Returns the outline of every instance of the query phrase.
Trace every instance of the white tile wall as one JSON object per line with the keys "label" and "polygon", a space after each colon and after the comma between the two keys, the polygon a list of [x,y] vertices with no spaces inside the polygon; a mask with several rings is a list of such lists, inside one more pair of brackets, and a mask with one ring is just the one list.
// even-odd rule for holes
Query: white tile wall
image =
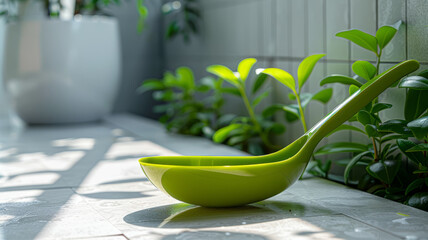
{"label": "white tile wall", "polygon": [[291,50],[290,46],[291,38],[291,0],[276,0],[276,8],[275,12],[273,12],[276,16],[276,47],[277,47],[275,56],[291,56]]}
{"label": "white tile wall", "polygon": [[407,20],[408,24],[407,33],[407,38],[408,58],[411,58],[427,62],[428,60],[428,46],[427,42],[428,36],[428,5],[426,1],[422,0],[407,0]]}
{"label": "white tile wall", "polygon": [[315,54],[324,53],[326,52],[325,45],[326,41],[325,40],[325,33],[326,27],[324,22],[326,17],[324,10],[324,6],[325,0],[310,0],[308,5],[307,24],[308,28],[307,32],[308,50],[308,55]]}
{"label": "white tile wall", "polygon": [[340,0],[326,0],[326,37],[327,47],[326,51],[328,59],[343,60],[349,60],[349,47],[350,45],[348,40],[337,37],[335,35],[337,32],[349,29],[349,8],[348,1]]}
{"label": "white tile wall", "polygon": [[[362,31],[370,34],[375,35],[377,29],[376,22],[376,1],[370,0],[350,0],[351,6],[350,5],[351,12],[350,14],[351,18],[351,29],[358,29]],[[351,46],[351,60],[357,60],[362,59],[375,61],[375,54],[352,43]]]}
{"label": "white tile wall", "polygon": [[378,0],[378,27],[386,25],[391,25],[399,21],[399,20],[404,21],[402,25],[394,38],[383,51],[382,61],[399,61],[406,58],[406,6],[406,2],[402,0]]}

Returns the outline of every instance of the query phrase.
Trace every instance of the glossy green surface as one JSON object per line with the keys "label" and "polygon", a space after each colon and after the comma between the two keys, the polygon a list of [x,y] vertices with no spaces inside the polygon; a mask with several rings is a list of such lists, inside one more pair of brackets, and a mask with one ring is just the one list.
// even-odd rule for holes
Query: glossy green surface
{"label": "glossy green surface", "polygon": [[396,81],[419,68],[419,63],[414,60],[408,60],[395,66],[363,86],[311,129],[301,137],[280,151],[268,155],[252,157],[222,157],[200,156],[147,157],[139,160],[141,166],[148,179],[158,188],[178,200],[192,204],[208,207],[228,207],[239,206],[263,200],[273,196],[283,191],[295,182],[301,175],[310,159],[313,151],[320,140],[333,130],[351,117]]}

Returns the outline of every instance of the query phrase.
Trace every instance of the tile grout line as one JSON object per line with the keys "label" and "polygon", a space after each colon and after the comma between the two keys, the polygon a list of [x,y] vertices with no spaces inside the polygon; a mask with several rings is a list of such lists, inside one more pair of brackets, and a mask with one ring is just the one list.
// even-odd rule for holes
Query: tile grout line
{"label": "tile grout line", "polygon": [[[107,218],[99,211],[92,206],[83,195],[80,194],[73,188],[71,189],[74,194],[79,196],[86,204],[88,206],[93,210],[101,217],[113,227],[119,232],[122,234],[116,234],[113,236],[118,236],[123,235],[124,237],[124,232],[119,229]],[[110,236],[109,234],[108,236]],[[96,237],[98,237],[97,235]],[[127,237],[126,239],[128,239]]]}

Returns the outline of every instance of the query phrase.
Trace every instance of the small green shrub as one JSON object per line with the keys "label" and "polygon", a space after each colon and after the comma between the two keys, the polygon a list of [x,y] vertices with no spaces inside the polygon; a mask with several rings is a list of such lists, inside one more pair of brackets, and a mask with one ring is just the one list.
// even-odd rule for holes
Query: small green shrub
{"label": "small green shrub", "polygon": [[[155,107],[154,111],[158,113],[162,113],[160,120],[165,126],[168,131],[183,134],[201,136],[211,138],[214,132],[217,128],[217,120],[222,117],[221,108],[224,103],[222,92],[223,79],[205,78],[201,80],[199,84],[195,82],[193,73],[191,69],[186,67],[178,67],[175,74],[166,71],[162,79],[151,79],[145,80],[140,88],[140,92],[152,91],[153,98],[163,103]],[[212,96],[201,99],[197,98],[197,94],[207,93],[212,91]]]}
{"label": "small green shrub", "polygon": [[250,97],[248,95],[246,89],[246,85],[249,81],[247,80],[251,70],[256,61],[254,58],[248,58],[241,61],[238,66],[236,74],[228,67],[221,65],[214,65],[207,67],[207,71],[227,81],[231,86],[231,88],[227,88],[228,92],[240,97],[243,102],[248,113],[248,116],[227,115],[231,117],[230,124],[216,131],[213,137],[213,141],[220,143],[224,142],[228,145],[236,147],[255,155],[259,155],[265,153],[274,151],[280,148],[274,145],[270,140],[271,134],[282,134],[285,130],[285,126],[279,123],[273,121],[271,116],[257,115],[255,109],[259,104],[264,99],[269,95],[269,89],[259,94],[262,84],[267,76],[261,74],[254,83]]}

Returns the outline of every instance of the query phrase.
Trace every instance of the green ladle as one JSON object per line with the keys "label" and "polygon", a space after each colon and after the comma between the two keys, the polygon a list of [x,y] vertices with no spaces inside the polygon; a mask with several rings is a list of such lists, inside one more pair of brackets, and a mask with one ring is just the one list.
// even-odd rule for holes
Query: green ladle
{"label": "green ladle", "polygon": [[174,156],[148,157],[138,160],[148,179],[159,189],[176,199],[188,203],[208,207],[228,207],[239,206],[256,202],[269,198],[283,191],[295,182],[301,175],[309,161],[314,149],[321,140],[332,131],[350,118],[396,81],[419,68],[419,63],[414,60],[407,60],[393,67],[364,85],[312,128],[302,136],[286,147],[274,153],[262,156],[247,156],[239,157],[217,156]]}

